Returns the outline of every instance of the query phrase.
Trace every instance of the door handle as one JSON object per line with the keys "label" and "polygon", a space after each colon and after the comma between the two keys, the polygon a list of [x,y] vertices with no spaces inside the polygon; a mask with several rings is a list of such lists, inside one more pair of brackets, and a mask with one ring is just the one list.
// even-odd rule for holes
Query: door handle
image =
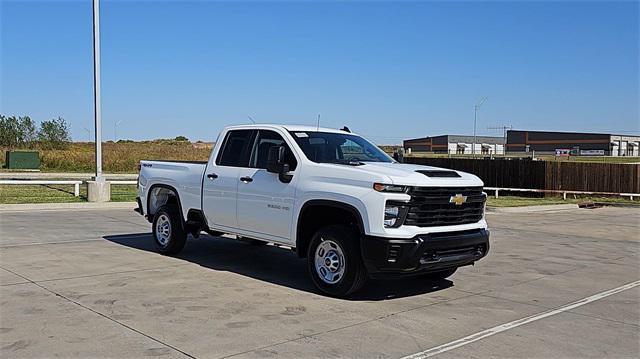
{"label": "door handle", "polygon": [[252,178],[248,176],[244,176],[246,177],[242,177],[239,179],[243,182],[248,183],[253,181],[253,178]]}
{"label": "door handle", "polygon": [[218,175],[214,173],[210,173],[206,175],[207,177],[208,178],[214,180],[212,179],[217,179],[218,177]]}

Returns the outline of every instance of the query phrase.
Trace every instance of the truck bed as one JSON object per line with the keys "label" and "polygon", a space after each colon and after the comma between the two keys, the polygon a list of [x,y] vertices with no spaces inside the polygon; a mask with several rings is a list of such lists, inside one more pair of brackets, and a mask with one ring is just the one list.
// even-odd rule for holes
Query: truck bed
{"label": "truck bed", "polygon": [[199,161],[181,160],[149,160],[145,161],[141,161],[141,163],[144,162],[157,162],[176,163],[182,163],[195,164],[199,164],[206,165],[207,163],[207,161]]}
{"label": "truck bed", "polygon": [[155,160],[151,161],[141,161],[140,179],[139,181],[144,191],[148,190],[151,186],[158,185],[172,188],[178,193],[182,207],[185,211],[190,208],[200,209],[201,205],[201,192],[202,182],[207,162],[205,161],[176,161]]}

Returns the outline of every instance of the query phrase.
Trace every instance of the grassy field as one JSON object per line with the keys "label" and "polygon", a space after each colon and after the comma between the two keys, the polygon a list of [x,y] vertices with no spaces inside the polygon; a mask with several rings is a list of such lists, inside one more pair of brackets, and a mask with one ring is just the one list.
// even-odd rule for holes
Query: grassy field
{"label": "grassy field", "polygon": [[[206,147],[197,147],[192,143],[184,141],[147,141],[143,142],[121,142],[117,143],[107,142],[103,144],[103,171],[110,173],[136,173],[138,164],[140,160],[164,159],[169,160],[207,160],[211,149]],[[95,170],[94,147],[93,143],[73,143],[67,150],[40,150],[41,164],[40,171],[51,172],[90,172]],[[5,148],[0,148],[3,154],[0,158],[0,165],[4,166],[4,154]]]}

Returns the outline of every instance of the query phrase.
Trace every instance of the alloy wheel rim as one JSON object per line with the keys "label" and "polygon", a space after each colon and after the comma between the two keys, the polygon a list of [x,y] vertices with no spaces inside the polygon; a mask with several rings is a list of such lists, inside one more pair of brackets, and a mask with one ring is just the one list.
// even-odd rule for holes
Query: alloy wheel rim
{"label": "alloy wheel rim", "polygon": [[156,225],[156,238],[159,244],[164,247],[168,244],[171,233],[171,224],[169,219],[167,215],[163,214],[158,218]]}
{"label": "alloy wheel rim", "polygon": [[321,239],[322,241],[315,250],[315,268],[318,275],[322,281],[328,284],[336,284],[343,278],[345,270],[345,262],[343,250],[335,241]]}

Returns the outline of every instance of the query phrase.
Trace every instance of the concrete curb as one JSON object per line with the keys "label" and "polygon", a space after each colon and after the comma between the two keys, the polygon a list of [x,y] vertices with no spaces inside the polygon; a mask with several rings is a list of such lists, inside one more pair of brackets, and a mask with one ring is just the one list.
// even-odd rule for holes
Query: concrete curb
{"label": "concrete curb", "polygon": [[15,211],[30,211],[53,210],[84,210],[107,209],[133,209],[138,205],[134,202],[112,202],[96,203],[83,202],[79,203],[53,203],[31,204],[4,204],[0,205],[0,212]]}
{"label": "concrete curb", "polygon": [[565,210],[578,209],[578,204],[559,204],[557,205],[536,205],[532,206],[510,207],[487,207],[487,213],[532,213],[541,212],[560,211]]}

